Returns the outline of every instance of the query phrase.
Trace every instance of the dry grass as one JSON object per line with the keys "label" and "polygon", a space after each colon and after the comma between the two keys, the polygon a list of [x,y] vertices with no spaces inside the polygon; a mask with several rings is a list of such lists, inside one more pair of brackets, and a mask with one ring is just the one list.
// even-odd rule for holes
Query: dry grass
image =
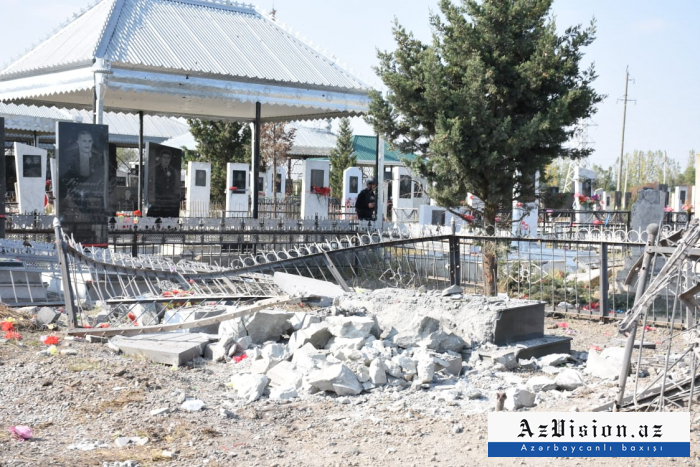
{"label": "dry grass", "polygon": [[144,402],[144,391],[139,389],[137,390],[131,390],[120,392],[116,398],[99,402],[96,406],[85,406],[81,407],[81,411],[91,414],[103,413],[107,410],[119,410],[131,403]]}
{"label": "dry grass", "polygon": [[78,372],[94,370],[100,369],[102,366],[102,361],[98,359],[83,359],[74,361],[68,365],[68,370],[72,372]]}
{"label": "dry grass", "polygon": [[11,308],[4,304],[0,303],[0,321],[3,321],[9,318],[13,318],[16,320],[15,327],[19,330],[34,330],[39,329],[35,323],[32,319],[31,315],[19,311]]}

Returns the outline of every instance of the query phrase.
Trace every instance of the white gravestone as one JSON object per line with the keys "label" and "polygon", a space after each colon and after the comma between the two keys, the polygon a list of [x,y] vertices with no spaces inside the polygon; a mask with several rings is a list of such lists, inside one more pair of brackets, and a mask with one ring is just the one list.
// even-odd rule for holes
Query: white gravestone
{"label": "white gravestone", "polygon": [[341,202],[346,219],[352,218],[355,213],[355,205],[357,197],[363,188],[363,178],[362,170],[357,167],[351,167],[343,171],[343,190]]}
{"label": "white gravestone", "polygon": [[19,143],[14,143],[14,149],[16,165],[18,209],[19,213],[30,213],[36,211],[43,213],[46,187],[46,165],[47,151],[39,148]]}
{"label": "white gravestone", "polygon": [[394,167],[392,171],[392,220],[395,222],[414,222],[419,220],[419,207],[428,203],[425,193],[425,184],[424,180],[416,178],[406,167]]}
{"label": "white gravestone", "polygon": [[[592,185],[595,180],[597,175],[595,171],[580,167],[576,167],[574,173],[574,185],[575,193],[589,197],[593,195]],[[594,215],[583,212],[577,212],[575,217],[578,224],[592,224],[594,219]],[[574,197],[574,208],[576,211],[595,210],[597,207],[589,208],[581,205],[577,197]]]}
{"label": "white gravestone", "polygon": [[330,161],[308,160],[304,160],[303,167],[302,189],[301,202],[301,217],[304,219],[309,218],[313,218],[317,215],[320,220],[328,217],[328,196],[312,193],[312,187],[325,188],[329,188],[329,175]]}
{"label": "white gravestone", "polygon": [[447,212],[445,208],[440,207],[432,205],[421,205],[419,208],[419,216],[418,220],[420,225],[448,225],[447,218]]}
{"label": "white gravestone", "polygon": [[242,163],[227,163],[226,209],[227,212],[226,217],[232,217],[247,216],[248,210],[248,199],[249,195],[252,191],[250,165]]}
{"label": "white gravestone", "polygon": [[265,189],[263,190],[266,197],[271,199],[273,196],[273,187],[276,185],[278,189],[276,195],[276,199],[279,200],[284,197],[285,193],[286,185],[286,175],[287,169],[283,166],[278,166],[276,170],[277,174],[277,181],[278,182],[274,183],[272,175],[272,168],[265,172],[264,181]]}
{"label": "white gravestone", "polygon": [[186,205],[187,217],[209,217],[211,181],[211,164],[208,162],[193,162],[188,162],[186,184],[187,194]]}

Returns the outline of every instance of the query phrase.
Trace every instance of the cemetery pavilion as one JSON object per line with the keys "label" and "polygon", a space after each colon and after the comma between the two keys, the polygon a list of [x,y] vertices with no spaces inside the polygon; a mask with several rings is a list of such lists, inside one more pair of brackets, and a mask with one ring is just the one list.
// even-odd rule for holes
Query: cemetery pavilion
{"label": "cemetery pavilion", "polygon": [[[0,102],[93,110],[95,123],[105,123],[104,111],[152,115],[247,121],[255,123],[254,135],[258,136],[261,122],[270,121],[290,121],[361,115],[368,110],[370,87],[344,69],[339,64],[251,5],[211,0],[100,0],[51,34],[48,38],[0,71]],[[253,216],[257,217],[257,174],[253,174]],[[254,161],[259,160],[259,137],[254,146]],[[253,163],[254,172],[259,164]]]}

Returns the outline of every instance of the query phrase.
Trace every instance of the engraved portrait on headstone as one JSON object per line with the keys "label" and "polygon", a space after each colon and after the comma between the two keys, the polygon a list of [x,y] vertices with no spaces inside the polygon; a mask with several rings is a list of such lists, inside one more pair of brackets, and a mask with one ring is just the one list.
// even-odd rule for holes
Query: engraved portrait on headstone
{"label": "engraved portrait on headstone", "polygon": [[57,162],[59,175],[57,213],[65,230],[70,231],[77,240],[85,244],[103,244],[107,242],[108,185],[107,181],[108,159],[108,127],[104,125],[95,125],[65,122],[57,122]]}
{"label": "engraved portrait on headstone", "polygon": [[242,170],[232,170],[232,184],[231,186],[236,188],[235,192],[245,192],[247,188],[246,183],[246,171]]}
{"label": "engraved portrait on headstone", "polygon": [[195,173],[195,186],[202,187],[206,187],[206,170],[196,170]]}
{"label": "engraved portrait on headstone", "polygon": [[179,217],[179,213],[181,198],[181,174],[182,154],[181,150],[153,143],[148,143],[147,147],[148,161],[146,165],[147,169],[147,201],[147,217]]}
{"label": "engraved portrait on headstone", "polygon": [[42,174],[41,159],[42,159],[40,155],[35,155],[23,154],[23,177],[28,178],[40,178]]}

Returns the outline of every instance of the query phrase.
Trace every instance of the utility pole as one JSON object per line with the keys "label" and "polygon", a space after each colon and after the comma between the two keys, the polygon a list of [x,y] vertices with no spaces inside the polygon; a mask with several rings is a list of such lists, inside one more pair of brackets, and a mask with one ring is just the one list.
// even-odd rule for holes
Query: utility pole
{"label": "utility pole", "polygon": [[667,159],[667,153],[668,152],[664,151],[664,155],[663,174],[663,183],[665,186],[666,182],[666,177]]}
{"label": "utility pole", "polygon": [[[622,126],[621,149],[618,168],[616,191],[621,192],[622,184],[622,171],[623,167],[624,147],[624,142],[626,119],[626,112],[627,102],[632,100],[628,99],[628,85],[630,81],[629,74],[629,66],[626,67],[625,90],[624,96],[621,100],[623,101],[623,121]],[[621,199],[624,200],[624,193],[621,193]],[[618,205],[614,207],[619,210],[620,206]]]}

